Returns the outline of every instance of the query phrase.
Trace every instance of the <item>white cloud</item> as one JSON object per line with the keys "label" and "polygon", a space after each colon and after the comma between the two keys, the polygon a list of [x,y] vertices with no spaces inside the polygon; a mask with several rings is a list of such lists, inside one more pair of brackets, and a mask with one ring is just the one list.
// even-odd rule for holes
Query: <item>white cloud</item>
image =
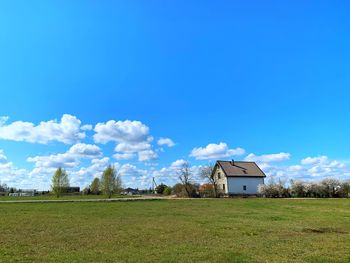
{"label": "white cloud", "polygon": [[90,166],[86,167],[81,167],[79,170],[75,171],[68,171],[70,178],[71,184],[75,185],[79,185],[80,187],[84,187],[88,185],[92,182],[93,178],[100,177],[108,165],[109,163],[109,159],[108,157],[104,157],[100,159],[96,158],[91,160],[91,162]]}
{"label": "white cloud", "polygon": [[112,156],[117,160],[130,160],[134,158],[135,156],[135,154],[133,153],[117,153]]}
{"label": "white cloud", "polygon": [[131,176],[140,176],[138,175],[143,174],[143,172],[140,168],[139,170],[135,165],[127,164],[123,164],[125,165],[120,165],[118,171],[120,175],[124,177]]}
{"label": "white cloud", "polygon": [[108,157],[104,157],[100,159],[92,159],[91,162],[93,165],[102,166],[100,165],[104,166],[108,164],[109,160],[109,158]]}
{"label": "white cloud", "polygon": [[128,120],[124,121],[117,121],[111,120],[105,123],[98,123],[95,127],[94,131],[96,132],[94,139],[96,143],[106,143],[111,141],[117,143],[115,150],[117,152],[114,156],[117,160],[130,159],[136,156],[135,154],[138,153],[138,160],[143,162],[158,159],[158,154],[153,151],[151,143],[153,138],[149,133],[149,129],[146,125],[139,121],[132,121]]}
{"label": "white cloud", "polygon": [[326,163],[328,161],[328,157],[326,156],[319,156],[317,157],[308,157],[302,160],[301,163],[305,165],[313,164],[317,164]]}
{"label": "white cloud", "polygon": [[56,168],[60,167],[69,168],[77,167],[80,163],[80,159],[85,158],[94,158],[100,156],[102,153],[101,149],[95,145],[86,144],[78,143],[80,144],[73,145],[67,152],[45,156],[38,156],[26,158],[28,162],[35,163],[35,167],[39,167]]}
{"label": "white cloud", "polygon": [[143,161],[143,162],[157,159],[159,155],[152,150],[152,146],[148,142],[132,143],[124,143],[124,142],[116,145],[115,150],[117,152],[114,156],[117,160],[121,160],[124,159],[129,160],[136,156],[135,155],[137,152],[139,161]]}
{"label": "white cloud", "polygon": [[303,167],[300,165],[291,165],[293,166],[289,166],[287,169],[288,171],[293,172],[299,172],[303,170]]}
{"label": "white cloud", "polygon": [[74,145],[69,149],[68,153],[70,153],[74,155],[77,155],[85,157],[93,157],[98,156],[102,154],[102,152],[101,148],[95,145],[80,143]]}
{"label": "white cloud", "polygon": [[117,152],[122,152],[133,153],[147,150],[151,149],[151,145],[147,142],[133,143],[127,143],[123,142],[116,145],[115,150]]}
{"label": "white cloud", "polygon": [[345,166],[345,164],[335,160],[334,161],[330,161],[329,163],[329,167],[331,167],[344,168]]}
{"label": "white cloud", "polygon": [[88,131],[88,130],[92,130],[93,128],[94,127],[90,124],[86,124],[86,125],[81,126],[81,130]]}
{"label": "white cloud", "polygon": [[124,121],[117,121],[111,120],[105,123],[99,123],[96,125],[94,131],[97,133],[93,136],[96,143],[106,143],[111,141],[118,142],[122,142],[137,143],[147,141],[149,137],[149,128],[140,121],[132,121],[128,120]]}
{"label": "white cloud", "polygon": [[8,116],[0,116],[0,127],[4,125],[7,121],[9,118]]}
{"label": "white cloud", "polygon": [[350,170],[345,164],[336,160],[331,160],[326,156],[319,156],[317,157],[308,157],[301,160],[300,164],[292,165],[288,166],[280,165],[275,165],[267,164],[266,167],[264,163],[259,165],[268,176],[274,178],[280,178],[285,181],[289,181],[291,179],[297,179],[309,181],[315,181],[330,177],[344,179],[348,178]]}
{"label": "white cloud", "polygon": [[85,138],[85,133],[81,131],[81,121],[74,116],[68,114],[64,114],[59,122],[56,120],[52,120],[45,122],[41,122],[36,126],[30,122],[17,121],[7,125],[3,122],[7,120],[7,118],[3,118],[0,127],[0,139],[10,140],[17,141],[24,141],[32,143],[37,143],[46,144],[53,141],[61,142],[67,144],[71,144],[79,141]]}
{"label": "white cloud", "polygon": [[[0,150],[0,159],[1,157],[0,166],[0,182],[3,184],[7,184],[10,186],[15,185],[19,187],[24,187],[29,184],[31,183],[29,178],[28,177],[28,171],[24,169],[21,169],[17,167],[11,162],[9,162],[3,150]],[[36,178],[35,181],[39,181]]]}
{"label": "white cloud", "polygon": [[0,150],[0,164],[8,163],[7,162],[7,158],[3,150]]}
{"label": "white cloud", "polygon": [[138,153],[139,161],[143,161],[143,162],[152,160],[156,160],[158,157],[157,153],[156,153],[152,150],[145,150],[147,151],[142,151]]}
{"label": "white cloud", "polygon": [[282,153],[272,154],[267,154],[258,156],[252,153],[248,155],[245,159],[247,161],[260,162],[267,163],[274,162],[278,162],[285,161],[290,159],[290,153],[280,152]]}
{"label": "white cloud", "polygon": [[209,144],[205,147],[194,148],[191,153],[190,156],[195,158],[198,160],[212,159],[225,158],[233,156],[242,155],[245,153],[245,150],[241,148],[231,149],[229,149],[227,144],[222,142],[218,143],[220,144]]}
{"label": "white cloud", "polygon": [[42,156],[28,157],[26,161],[35,163],[35,167],[57,168],[60,167],[66,168],[69,167],[74,167],[78,166],[79,163],[77,157],[68,153],[64,153],[62,154],[58,154],[46,156]]}
{"label": "white cloud", "polygon": [[144,165],[149,167],[153,167],[152,168],[160,165],[159,164],[158,162],[145,162]]}
{"label": "white cloud", "polygon": [[175,143],[169,138],[160,138],[157,143],[159,143],[157,144],[161,146],[163,145],[167,145],[165,146],[171,147],[175,146]]}
{"label": "white cloud", "polygon": [[172,163],[170,167],[175,168],[179,168],[183,166],[183,165],[187,163],[188,162],[182,159],[178,159],[180,160],[177,160]]}

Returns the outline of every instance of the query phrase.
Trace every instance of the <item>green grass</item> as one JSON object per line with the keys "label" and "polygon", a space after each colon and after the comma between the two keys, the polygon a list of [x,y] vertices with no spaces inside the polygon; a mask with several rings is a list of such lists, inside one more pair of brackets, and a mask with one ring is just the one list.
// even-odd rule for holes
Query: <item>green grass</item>
{"label": "green grass", "polygon": [[19,204],[0,204],[0,262],[350,262],[350,200],[342,199],[203,199],[199,200],[171,200],[101,203],[41,203]]}

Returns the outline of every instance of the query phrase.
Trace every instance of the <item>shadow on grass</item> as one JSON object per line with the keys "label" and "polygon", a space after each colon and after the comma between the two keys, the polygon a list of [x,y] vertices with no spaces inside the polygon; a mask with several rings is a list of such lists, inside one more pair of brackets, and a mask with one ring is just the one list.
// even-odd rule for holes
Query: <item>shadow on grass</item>
{"label": "shadow on grass", "polygon": [[329,233],[346,234],[347,232],[339,228],[324,227],[318,228],[313,228],[307,227],[302,229],[302,232],[307,233],[309,233],[324,234]]}

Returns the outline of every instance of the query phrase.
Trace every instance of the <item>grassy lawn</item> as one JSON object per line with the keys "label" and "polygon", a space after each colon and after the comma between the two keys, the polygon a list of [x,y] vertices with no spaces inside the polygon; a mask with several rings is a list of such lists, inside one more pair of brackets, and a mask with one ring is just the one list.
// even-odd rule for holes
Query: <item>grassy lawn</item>
{"label": "grassy lawn", "polygon": [[340,199],[279,199],[216,199],[202,200],[171,200],[101,203],[42,203],[20,204],[0,204],[0,262],[350,262],[350,200]]}

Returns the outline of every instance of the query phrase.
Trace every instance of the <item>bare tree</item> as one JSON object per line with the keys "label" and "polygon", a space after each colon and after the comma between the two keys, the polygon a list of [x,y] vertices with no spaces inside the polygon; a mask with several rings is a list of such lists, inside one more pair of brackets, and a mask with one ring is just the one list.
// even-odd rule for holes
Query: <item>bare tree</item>
{"label": "bare tree", "polygon": [[326,178],[321,181],[320,184],[321,185],[323,189],[323,193],[325,196],[326,197],[336,197],[336,193],[338,189],[339,189],[341,184],[339,180],[332,178]]}
{"label": "bare tree", "polygon": [[214,197],[218,197],[218,181],[217,183],[218,178],[214,176],[214,165],[212,164],[208,164],[200,169],[200,174],[201,178],[206,180],[211,184],[213,189],[213,193]]}
{"label": "bare tree", "polygon": [[192,174],[191,170],[190,165],[188,162],[184,162],[179,169],[178,173],[178,177],[181,182],[188,197],[191,197],[193,188],[191,183],[192,181]]}

